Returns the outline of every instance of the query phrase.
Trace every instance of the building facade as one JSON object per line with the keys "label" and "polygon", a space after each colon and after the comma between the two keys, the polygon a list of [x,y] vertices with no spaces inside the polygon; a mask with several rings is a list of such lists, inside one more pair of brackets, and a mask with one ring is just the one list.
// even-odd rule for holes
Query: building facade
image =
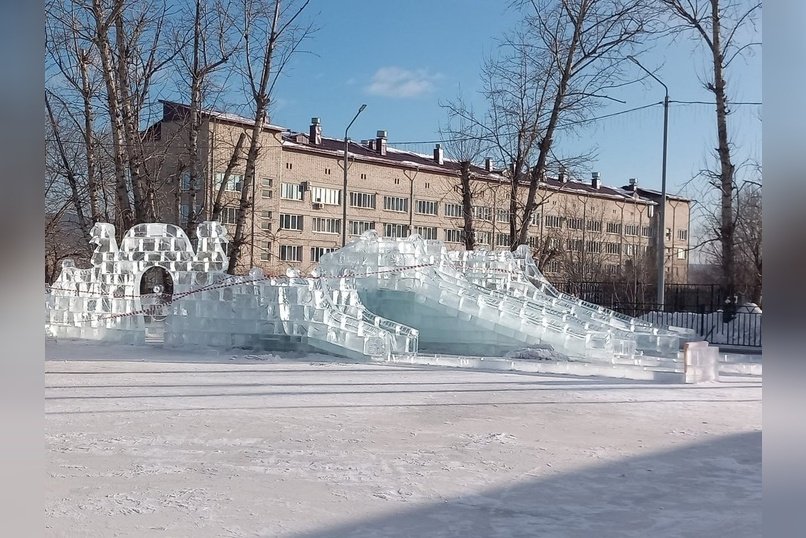
{"label": "building facade", "polygon": [[[292,132],[275,125],[264,126],[253,188],[254,202],[245,222],[248,238],[242,269],[257,265],[268,274],[280,274],[292,266],[306,272],[314,268],[323,254],[341,247],[344,233],[347,241],[372,228],[383,237],[407,237],[410,232],[445,242],[448,249],[464,249],[462,207],[459,163],[446,158],[438,144],[430,156],[389,147],[386,131],[378,131],[374,139],[348,143],[348,189],[344,193],[344,140],[323,137],[321,123],[314,117],[307,133]],[[542,270],[550,279],[602,280],[626,277],[654,281],[654,243],[659,195],[635,186],[617,188],[603,185],[596,173],[589,182],[557,177],[541,181],[536,200],[539,205],[529,222],[529,243]],[[189,209],[186,138],[187,106],[165,102],[163,116],[150,141],[160,151],[161,220],[182,225]],[[198,147],[204,156],[204,169],[199,171],[197,207],[202,219],[208,219],[240,134],[251,131],[252,120],[234,115],[210,112],[203,115]],[[477,248],[504,249],[510,248],[509,217],[511,184],[507,172],[495,169],[488,158],[482,166],[472,166],[473,220]],[[685,282],[688,257],[688,200],[667,197],[667,273],[669,282]],[[223,191],[220,220],[233,233],[243,177],[247,142]],[[525,205],[528,185],[518,188],[518,205]],[[347,208],[346,223],[343,216],[345,196]]]}

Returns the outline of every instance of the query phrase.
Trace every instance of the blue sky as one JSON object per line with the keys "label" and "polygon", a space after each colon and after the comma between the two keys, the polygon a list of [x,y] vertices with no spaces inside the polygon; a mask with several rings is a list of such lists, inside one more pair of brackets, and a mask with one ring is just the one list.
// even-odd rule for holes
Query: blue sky
{"label": "blue sky", "polygon": [[[501,0],[411,0],[404,2],[364,2],[344,0],[311,3],[320,29],[307,44],[308,53],[296,57],[276,89],[272,123],[305,132],[312,116],[320,116],[325,136],[340,137],[362,102],[369,105],[350,130],[351,139],[371,138],[378,129],[388,130],[390,142],[438,140],[438,125],[447,118],[438,103],[461,93],[472,100],[479,88],[478,76],[483,57],[496,48],[496,39],[516,24],[517,16]],[[566,150],[593,150],[598,154],[590,169],[599,171],[605,183],[618,186],[635,176],[643,186],[660,188],[663,107],[659,106],[603,120],[557,140]],[[697,190],[682,186],[706,164],[717,139],[712,105],[674,105],[670,106],[668,184],[669,192],[693,196]],[[671,100],[712,101],[712,95],[701,86],[698,77],[708,72],[707,58],[693,40],[682,38],[675,42],[663,42],[639,60],[669,86]],[[761,106],[736,106],[730,120],[737,163],[749,158],[761,159]],[[758,48],[752,58],[735,61],[728,75],[730,96],[737,101],[761,101],[761,52]],[[600,115],[662,101],[663,88],[650,79],[610,94],[627,102],[602,109]],[[408,147],[423,152],[429,152],[433,144]]]}

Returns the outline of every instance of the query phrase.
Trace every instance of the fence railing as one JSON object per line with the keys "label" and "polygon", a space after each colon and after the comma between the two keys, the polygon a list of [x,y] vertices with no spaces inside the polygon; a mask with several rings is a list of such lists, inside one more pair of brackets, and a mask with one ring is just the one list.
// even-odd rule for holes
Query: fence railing
{"label": "fence railing", "polygon": [[634,317],[640,318],[655,324],[693,329],[699,336],[713,344],[717,344],[741,347],[762,347],[761,313],[744,311],[740,309],[732,316],[727,316],[720,310],[714,311],[703,306],[698,307],[695,311],[669,311],[668,306],[665,312],[657,305],[650,303],[617,303],[610,305],[605,305],[613,310]]}

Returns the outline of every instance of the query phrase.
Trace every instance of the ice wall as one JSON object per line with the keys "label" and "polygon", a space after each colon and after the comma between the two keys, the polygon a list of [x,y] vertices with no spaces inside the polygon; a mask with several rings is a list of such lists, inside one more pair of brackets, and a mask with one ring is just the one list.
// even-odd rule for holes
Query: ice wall
{"label": "ice wall", "polygon": [[[128,231],[118,247],[113,225],[97,224],[92,231],[94,250],[91,269],[78,269],[71,260],[64,261],[62,272],[46,296],[46,329],[51,336],[112,341],[137,344],[145,342],[146,318],[157,311],[164,316],[165,344],[179,346],[242,347],[268,349],[313,349],[356,358],[388,358],[393,354],[417,353],[417,331],[369,313],[360,303],[354,290],[328,287],[322,278],[302,278],[294,271],[286,277],[266,277],[257,269],[247,276],[235,277],[224,272],[228,264],[225,248],[228,240],[226,228],[215,222],[204,222],[197,227],[198,249],[196,253],[183,230],[175,225],[154,223],[137,225]],[[156,267],[164,269],[172,289],[140,292],[143,276]]]}

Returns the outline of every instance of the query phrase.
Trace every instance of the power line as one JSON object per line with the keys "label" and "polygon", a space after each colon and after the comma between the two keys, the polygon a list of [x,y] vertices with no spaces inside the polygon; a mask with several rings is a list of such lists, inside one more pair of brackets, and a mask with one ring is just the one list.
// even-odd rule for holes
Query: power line
{"label": "power line", "polygon": [[[566,122],[558,126],[558,130],[574,125],[594,122],[600,120],[622,115],[661,105],[663,102],[655,102],[628,109],[595,117]],[[456,137],[456,138],[436,140],[416,141],[390,141],[389,144],[405,145],[408,144],[427,144],[459,141],[472,139],[475,137]],[[504,136],[513,136],[518,133],[505,133]]]}
{"label": "power line", "polygon": [[[691,104],[712,105],[716,106],[716,102],[706,101],[690,101],[674,100],[670,100],[669,103],[684,104]],[[737,101],[728,101],[727,104],[731,106],[745,105],[754,106],[761,106],[763,102]]]}

